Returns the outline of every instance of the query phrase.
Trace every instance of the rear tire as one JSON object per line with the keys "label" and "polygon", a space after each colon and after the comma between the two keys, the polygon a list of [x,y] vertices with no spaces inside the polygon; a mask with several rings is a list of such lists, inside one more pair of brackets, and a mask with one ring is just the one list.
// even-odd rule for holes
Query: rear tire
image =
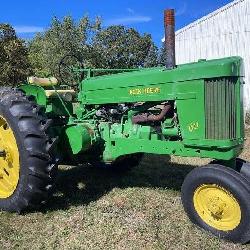
{"label": "rear tire", "polygon": [[[54,176],[57,170],[57,165],[52,154],[52,149],[55,141],[48,137],[47,132],[49,121],[47,120],[40,107],[21,92],[17,90],[9,88],[0,88],[0,116],[1,120],[0,129],[0,133],[2,130],[2,139],[0,144],[4,152],[1,157],[0,171],[2,173],[0,180],[0,209],[12,212],[21,212],[26,210],[37,209],[41,204],[45,203],[52,189]],[[11,143],[3,137],[8,134],[10,134]],[[15,148],[12,144],[16,144]]]}
{"label": "rear tire", "polygon": [[208,231],[221,238],[237,243],[247,243],[250,239],[250,185],[247,179],[242,175],[234,170],[217,164],[209,164],[209,165],[192,170],[185,179],[182,188],[182,200],[184,208],[191,221],[200,227]]}

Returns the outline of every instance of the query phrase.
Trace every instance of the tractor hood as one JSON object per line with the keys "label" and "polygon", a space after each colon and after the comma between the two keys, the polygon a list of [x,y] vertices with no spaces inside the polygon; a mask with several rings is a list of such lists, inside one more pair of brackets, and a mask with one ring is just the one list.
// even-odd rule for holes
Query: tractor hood
{"label": "tractor hood", "polygon": [[126,101],[126,102],[141,101],[146,101],[139,98],[128,98],[127,93],[131,96],[140,96],[141,92],[148,92],[151,97],[157,94],[161,85],[174,85],[173,83],[192,81],[202,79],[206,79],[220,77],[237,77],[242,75],[241,71],[242,59],[239,57],[230,57],[226,58],[213,60],[200,60],[196,63],[182,64],[171,70],[167,70],[166,67],[143,69],[136,71],[109,75],[94,77],[84,80],[81,84],[82,94],[80,98],[83,103],[110,103]]}

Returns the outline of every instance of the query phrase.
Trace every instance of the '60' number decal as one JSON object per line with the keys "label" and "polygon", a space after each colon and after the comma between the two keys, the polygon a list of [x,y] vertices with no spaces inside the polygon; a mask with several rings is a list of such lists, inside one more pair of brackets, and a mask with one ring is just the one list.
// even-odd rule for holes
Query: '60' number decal
{"label": "'60' number decal", "polygon": [[192,132],[198,129],[199,129],[199,122],[197,121],[198,122],[193,122],[188,125],[188,128],[190,132]]}

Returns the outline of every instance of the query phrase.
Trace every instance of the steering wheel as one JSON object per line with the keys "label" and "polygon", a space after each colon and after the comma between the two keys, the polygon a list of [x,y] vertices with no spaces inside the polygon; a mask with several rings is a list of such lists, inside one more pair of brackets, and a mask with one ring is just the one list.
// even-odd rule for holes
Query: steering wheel
{"label": "steering wheel", "polygon": [[84,78],[84,72],[78,72],[74,71],[74,68],[84,68],[82,61],[76,55],[72,54],[68,54],[62,58],[59,64],[59,76],[62,83],[70,87],[74,87],[78,86],[80,81]]}

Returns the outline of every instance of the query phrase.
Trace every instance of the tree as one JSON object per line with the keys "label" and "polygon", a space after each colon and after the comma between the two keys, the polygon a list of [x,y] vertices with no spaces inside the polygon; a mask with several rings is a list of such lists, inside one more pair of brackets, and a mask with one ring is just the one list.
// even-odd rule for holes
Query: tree
{"label": "tree", "polygon": [[144,67],[154,67],[158,65],[158,48],[153,44],[152,44],[145,59],[144,63]]}
{"label": "tree", "polygon": [[28,59],[28,51],[23,40],[17,38],[15,31],[9,24],[0,24],[0,72],[1,70],[0,79],[0,85],[15,85],[24,81],[30,73],[30,67]]}
{"label": "tree", "polygon": [[32,66],[34,70],[35,75],[42,76],[47,76],[52,75],[56,77],[60,78],[58,70],[59,63],[64,56],[70,54],[75,55],[85,62],[85,66],[89,65],[88,64],[90,50],[89,43],[91,39],[95,32],[99,29],[100,25],[100,20],[98,17],[93,24],[90,22],[88,17],[84,17],[78,22],[74,21],[71,16],[66,16],[61,22],[58,18],[53,18],[51,25],[48,30],[42,33],[38,33],[35,37],[29,44],[29,58]]}
{"label": "tree", "polygon": [[165,43],[162,43],[162,46],[160,50],[159,55],[158,61],[159,65],[165,66],[166,64],[167,57],[166,52]]}
{"label": "tree", "polygon": [[157,52],[156,47],[153,42],[151,36],[148,34],[140,35],[135,29],[131,28],[126,28],[123,26],[119,25],[117,26],[111,26],[99,31],[96,35],[93,40],[92,49],[92,64],[94,67],[109,68],[131,68],[149,66],[156,66],[157,62]]}
{"label": "tree", "polygon": [[121,26],[111,26],[107,28],[101,28],[101,21],[98,17],[93,23],[86,17],[82,18],[79,22],[75,22],[70,16],[66,16],[61,22],[58,18],[53,18],[51,25],[45,32],[37,34],[33,40],[29,44],[29,58],[34,71],[35,75],[40,76],[47,76],[52,75],[60,79],[70,81],[71,77],[64,77],[70,74],[63,74],[63,79],[60,78],[58,67],[61,60],[64,56],[70,54],[75,55],[82,60],[85,68],[122,68],[149,67],[157,65],[157,49],[152,40],[152,37],[148,34],[141,34],[134,29]]}

